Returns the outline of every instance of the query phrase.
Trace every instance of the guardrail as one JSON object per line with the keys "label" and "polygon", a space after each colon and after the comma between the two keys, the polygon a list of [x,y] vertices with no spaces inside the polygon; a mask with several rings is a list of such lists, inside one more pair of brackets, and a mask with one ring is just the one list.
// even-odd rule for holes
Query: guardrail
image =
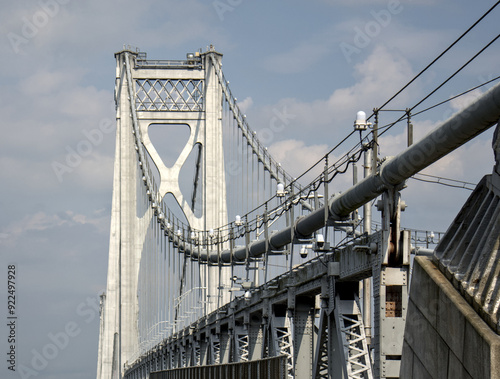
{"label": "guardrail", "polygon": [[157,372],[152,372],[149,377],[151,379],[218,379],[222,378],[227,379],[286,379],[286,356],[281,356],[246,362],[222,364],[221,365],[199,366],[180,368]]}

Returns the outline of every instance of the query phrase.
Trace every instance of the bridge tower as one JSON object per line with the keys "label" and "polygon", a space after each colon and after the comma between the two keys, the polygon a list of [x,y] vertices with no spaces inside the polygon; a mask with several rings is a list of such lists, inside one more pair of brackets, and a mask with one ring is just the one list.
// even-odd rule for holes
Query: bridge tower
{"label": "bridge tower", "polygon": [[[222,55],[211,47],[208,51],[188,55],[186,60],[173,61],[147,60],[144,53],[127,49],[116,54],[116,78],[115,93],[117,126],[107,290],[102,298],[101,321],[97,378],[122,378],[124,364],[132,361],[140,346],[138,319],[139,310],[138,297],[138,285],[142,251],[153,218],[160,219],[167,217],[164,199],[167,194],[171,194],[178,204],[188,222],[187,229],[182,228],[182,233],[211,230],[227,224],[226,184],[222,144],[222,89],[215,70],[220,68]],[[189,138],[173,166],[167,167],[150,138],[149,129],[152,126],[189,127]],[[230,273],[227,268],[215,265],[207,265],[205,270],[200,269],[201,283],[205,283],[206,305],[205,312],[211,312],[229,300],[226,292],[218,289],[228,285]],[[180,172],[192,150],[197,152],[194,186],[201,193],[201,216],[195,215],[192,202],[180,189]],[[175,223],[167,228],[181,228]]]}

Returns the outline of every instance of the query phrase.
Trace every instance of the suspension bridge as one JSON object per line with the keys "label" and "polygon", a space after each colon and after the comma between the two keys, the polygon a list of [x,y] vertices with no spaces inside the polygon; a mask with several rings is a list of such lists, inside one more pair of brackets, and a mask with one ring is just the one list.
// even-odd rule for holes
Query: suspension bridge
{"label": "suspension bridge", "polygon": [[[370,124],[363,112],[358,113],[349,137],[359,135],[359,142],[339,159],[331,151],[300,177],[294,178],[273,157],[251,129],[222,71],[222,55],[212,47],[187,55],[185,60],[148,60],[146,53],[127,48],[117,54],[115,97],[117,126],[107,290],[102,296],[97,378],[296,378],[499,377],[499,267],[497,263],[500,177],[498,167],[481,181],[447,233],[403,229],[400,217],[406,206],[400,193],[408,180],[434,162],[496,124],[500,116],[500,86],[493,87],[479,99],[443,123],[418,142],[413,141],[410,116],[407,111],[408,147],[395,157],[381,158],[378,152],[378,112]],[[335,181],[342,175],[352,175],[352,186],[339,194]],[[381,223],[372,222],[372,210],[381,211]],[[363,177],[358,179],[357,166],[363,166]],[[500,152],[496,139],[493,152]]]}

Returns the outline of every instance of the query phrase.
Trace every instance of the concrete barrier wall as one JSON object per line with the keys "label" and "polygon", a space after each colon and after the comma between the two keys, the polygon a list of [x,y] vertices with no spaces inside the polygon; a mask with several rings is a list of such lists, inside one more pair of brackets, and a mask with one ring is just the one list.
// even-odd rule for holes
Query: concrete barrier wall
{"label": "concrete barrier wall", "polygon": [[439,270],[432,261],[431,257],[421,256],[415,258],[413,271],[404,340],[401,370],[400,375],[402,379],[425,379],[429,378],[438,379],[476,379],[491,378],[500,379],[500,338],[481,318],[449,281]]}

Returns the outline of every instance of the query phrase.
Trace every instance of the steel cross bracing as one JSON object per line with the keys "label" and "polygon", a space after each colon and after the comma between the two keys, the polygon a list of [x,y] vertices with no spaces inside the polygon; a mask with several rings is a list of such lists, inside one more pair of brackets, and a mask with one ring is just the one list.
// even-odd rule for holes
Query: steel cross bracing
{"label": "steel cross bracing", "polygon": [[163,80],[157,79],[153,80],[147,79],[136,79],[135,82],[137,89],[135,95],[137,111],[203,111],[203,97],[204,91],[203,87],[204,81],[200,79],[196,80],[181,80],[183,79],[173,80],[167,79]]}
{"label": "steel cross bracing", "polygon": [[249,342],[250,337],[248,332],[248,328],[246,329],[243,327],[235,325],[233,329],[235,348],[235,361],[240,362],[245,362],[249,360],[249,346],[250,340]]}
{"label": "steel cross bracing", "polygon": [[340,300],[339,294],[336,296],[335,315],[335,319],[337,322],[337,331],[343,348],[344,360],[346,364],[347,377],[356,379],[373,378],[370,354],[366,340],[361,311],[358,305],[358,298],[354,293],[354,299],[346,300]]}
{"label": "steel cross bracing", "polygon": [[282,355],[286,356],[287,367],[288,377],[293,378],[294,359],[293,342],[292,324],[289,316],[279,317],[275,315],[271,320],[272,339],[274,342],[274,356]]}
{"label": "steel cross bracing", "polygon": [[210,353],[211,359],[210,361],[214,364],[220,364],[221,362],[221,346],[219,338],[217,335],[212,335],[210,338]]}

